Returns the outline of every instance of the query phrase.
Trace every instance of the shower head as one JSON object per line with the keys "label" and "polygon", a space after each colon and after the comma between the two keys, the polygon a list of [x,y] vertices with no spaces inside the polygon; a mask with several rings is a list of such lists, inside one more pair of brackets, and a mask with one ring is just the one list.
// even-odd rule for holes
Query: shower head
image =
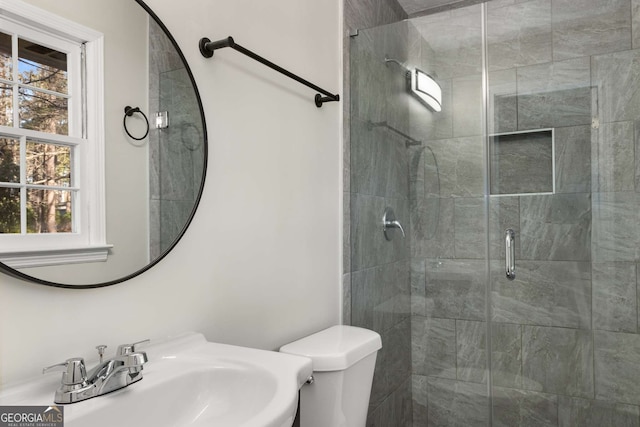
{"label": "shower head", "polygon": [[401,62],[399,60],[387,57],[385,57],[385,63],[395,63],[407,72],[408,72],[411,70],[407,67]]}

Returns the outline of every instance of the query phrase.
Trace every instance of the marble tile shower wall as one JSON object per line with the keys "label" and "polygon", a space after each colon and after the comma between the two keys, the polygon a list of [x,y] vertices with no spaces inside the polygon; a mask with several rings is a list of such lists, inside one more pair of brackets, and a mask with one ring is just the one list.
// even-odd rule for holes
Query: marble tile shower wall
{"label": "marble tile shower wall", "polygon": [[392,207],[401,223],[409,227],[408,196],[409,190],[408,157],[404,139],[398,136],[391,128],[407,133],[409,118],[403,101],[404,83],[404,71],[395,64],[385,64],[385,57],[389,56],[400,61],[406,61],[407,25],[403,23],[361,32],[351,43],[351,64],[352,76],[350,160],[351,171],[350,182],[351,251],[350,266],[351,324],[375,330],[381,334],[384,345],[377,358],[367,426],[406,427],[412,426],[411,371],[410,265],[409,237],[404,240],[398,232],[392,241],[387,241],[383,235],[381,220],[385,207]]}
{"label": "marble tile shower wall", "polygon": [[[410,43],[410,58],[437,77],[443,88],[443,113],[427,116],[411,105],[410,134],[425,144],[409,149],[409,207],[411,219],[411,301],[413,422],[415,426],[485,426],[490,422],[488,386],[486,259],[490,259],[491,364],[494,426],[640,426],[640,339],[637,283],[640,279],[640,95],[640,0],[494,0],[487,3],[488,121],[489,133],[503,133],[554,127],[556,190],[554,194],[490,197],[489,220],[485,220],[482,121],[482,50],[480,6],[473,6],[411,20],[412,30],[420,34],[420,41]],[[507,227],[516,230],[517,279],[508,282],[502,272],[504,260],[503,233]],[[516,156],[512,160],[527,168],[527,159]]]}
{"label": "marble tile shower wall", "polygon": [[[400,21],[408,17],[396,0],[344,0],[343,65],[344,63],[342,100],[343,110],[343,221],[344,226],[343,233],[343,318],[344,324],[350,324],[351,320],[351,219],[350,211],[351,189],[351,96],[351,35],[356,33],[361,29],[365,29]],[[360,172],[354,171],[355,175]]]}

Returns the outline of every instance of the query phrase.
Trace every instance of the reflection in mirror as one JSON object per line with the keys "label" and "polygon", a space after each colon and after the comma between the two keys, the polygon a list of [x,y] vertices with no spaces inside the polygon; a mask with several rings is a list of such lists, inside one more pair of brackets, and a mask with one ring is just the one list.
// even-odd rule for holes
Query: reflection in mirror
{"label": "reflection in mirror", "polygon": [[168,122],[164,127],[150,133],[150,224],[151,244],[150,251],[152,259],[158,257],[172,246],[190,217],[198,198],[204,170],[204,142],[202,121],[200,121],[200,106],[196,97],[188,95],[193,93],[193,85],[181,59],[160,27],[154,23],[149,27],[150,53],[150,111],[167,114]]}
{"label": "reflection in mirror", "polygon": [[[106,244],[111,246],[105,260],[98,262],[68,263],[12,269],[3,263],[0,267],[10,274],[39,283],[65,287],[97,287],[118,283],[141,273],[162,259],[175,245],[190,223],[200,198],[204,181],[207,154],[206,131],[200,98],[191,73],[182,54],[164,26],[143,2],[138,0],[110,0],[92,1],[89,7],[84,0],[25,0],[24,2],[104,34],[104,104]],[[82,216],[75,204],[73,147],[34,139],[26,141],[26,172],[20,172],[21,144],[19,139],[0,135],[0,183],[10,183],[6,188],[0,185],[0,236],[21,232],[57,235],[74,233],[74,216]],[[12,38],[0,29],[0,79],[11,81],[11,68],[17,62],[19,81],[12,85],[0,80],[0,126],[13,126],[13,115],[1,113],[12,110],[10,105],[17,100],[20,110],[19,123],[21,128],[64,135],[73,132],[68,129],[69,94],[66,53],[23,39],[18,40],[18,61],[11,58]],[[125,105],[137,106],[148,116],[151,127],[148,137],[139,142],[127,137],[122,125]],[[143,135],[146,129],[144,119],[135,114],[126,121],[132,135]],[[22,180],[41,183],[40,187],[26,191],[24,196],[10,184]],[[12,93],[15,86],[21,88],[17,94]],[[156,115],[162,119],[156,128]]]}

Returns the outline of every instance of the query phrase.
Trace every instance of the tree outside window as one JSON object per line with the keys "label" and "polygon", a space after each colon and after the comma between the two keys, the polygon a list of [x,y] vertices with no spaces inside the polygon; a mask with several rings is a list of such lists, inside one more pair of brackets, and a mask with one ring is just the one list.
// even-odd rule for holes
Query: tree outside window
{"label": "tree outside window", "polygon": [[[26,191],[26,233],[49,233],[72,232],[72,191],[64,189],[72,185],[72,146],[53,143],[26,137],[23,148],[20,139],[0,136],[0,233],[21,233],[21,191]],[[18,101],[18,127],[49,134],[68,135],[68,82],[66,57],[64,53],[22,39],[18,40],[18,69],[13,71],[15,53],[11,50],[11,36],[3,34],[0,38],[0,76],[12,81],[4,83],[0,89],[0,125],[15,127],[15,115],[13,104]],[[21,171],[21,149],[25,150],[24,159],[24,171]],[[21,190],[16,184],[27,184]]]}

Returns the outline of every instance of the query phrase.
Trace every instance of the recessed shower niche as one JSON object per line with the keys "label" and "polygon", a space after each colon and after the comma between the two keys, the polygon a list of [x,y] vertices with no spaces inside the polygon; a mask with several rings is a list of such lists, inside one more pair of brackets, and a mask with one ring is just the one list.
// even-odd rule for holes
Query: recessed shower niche
{"label": "recessed shower niche", "polygon": [[555,164],[554,157],[554,134],[553,129],[539,129],[529,131],[495,134],[489,136],[490,164],[490,195],[546,194],[555,192],[554,168]]}

